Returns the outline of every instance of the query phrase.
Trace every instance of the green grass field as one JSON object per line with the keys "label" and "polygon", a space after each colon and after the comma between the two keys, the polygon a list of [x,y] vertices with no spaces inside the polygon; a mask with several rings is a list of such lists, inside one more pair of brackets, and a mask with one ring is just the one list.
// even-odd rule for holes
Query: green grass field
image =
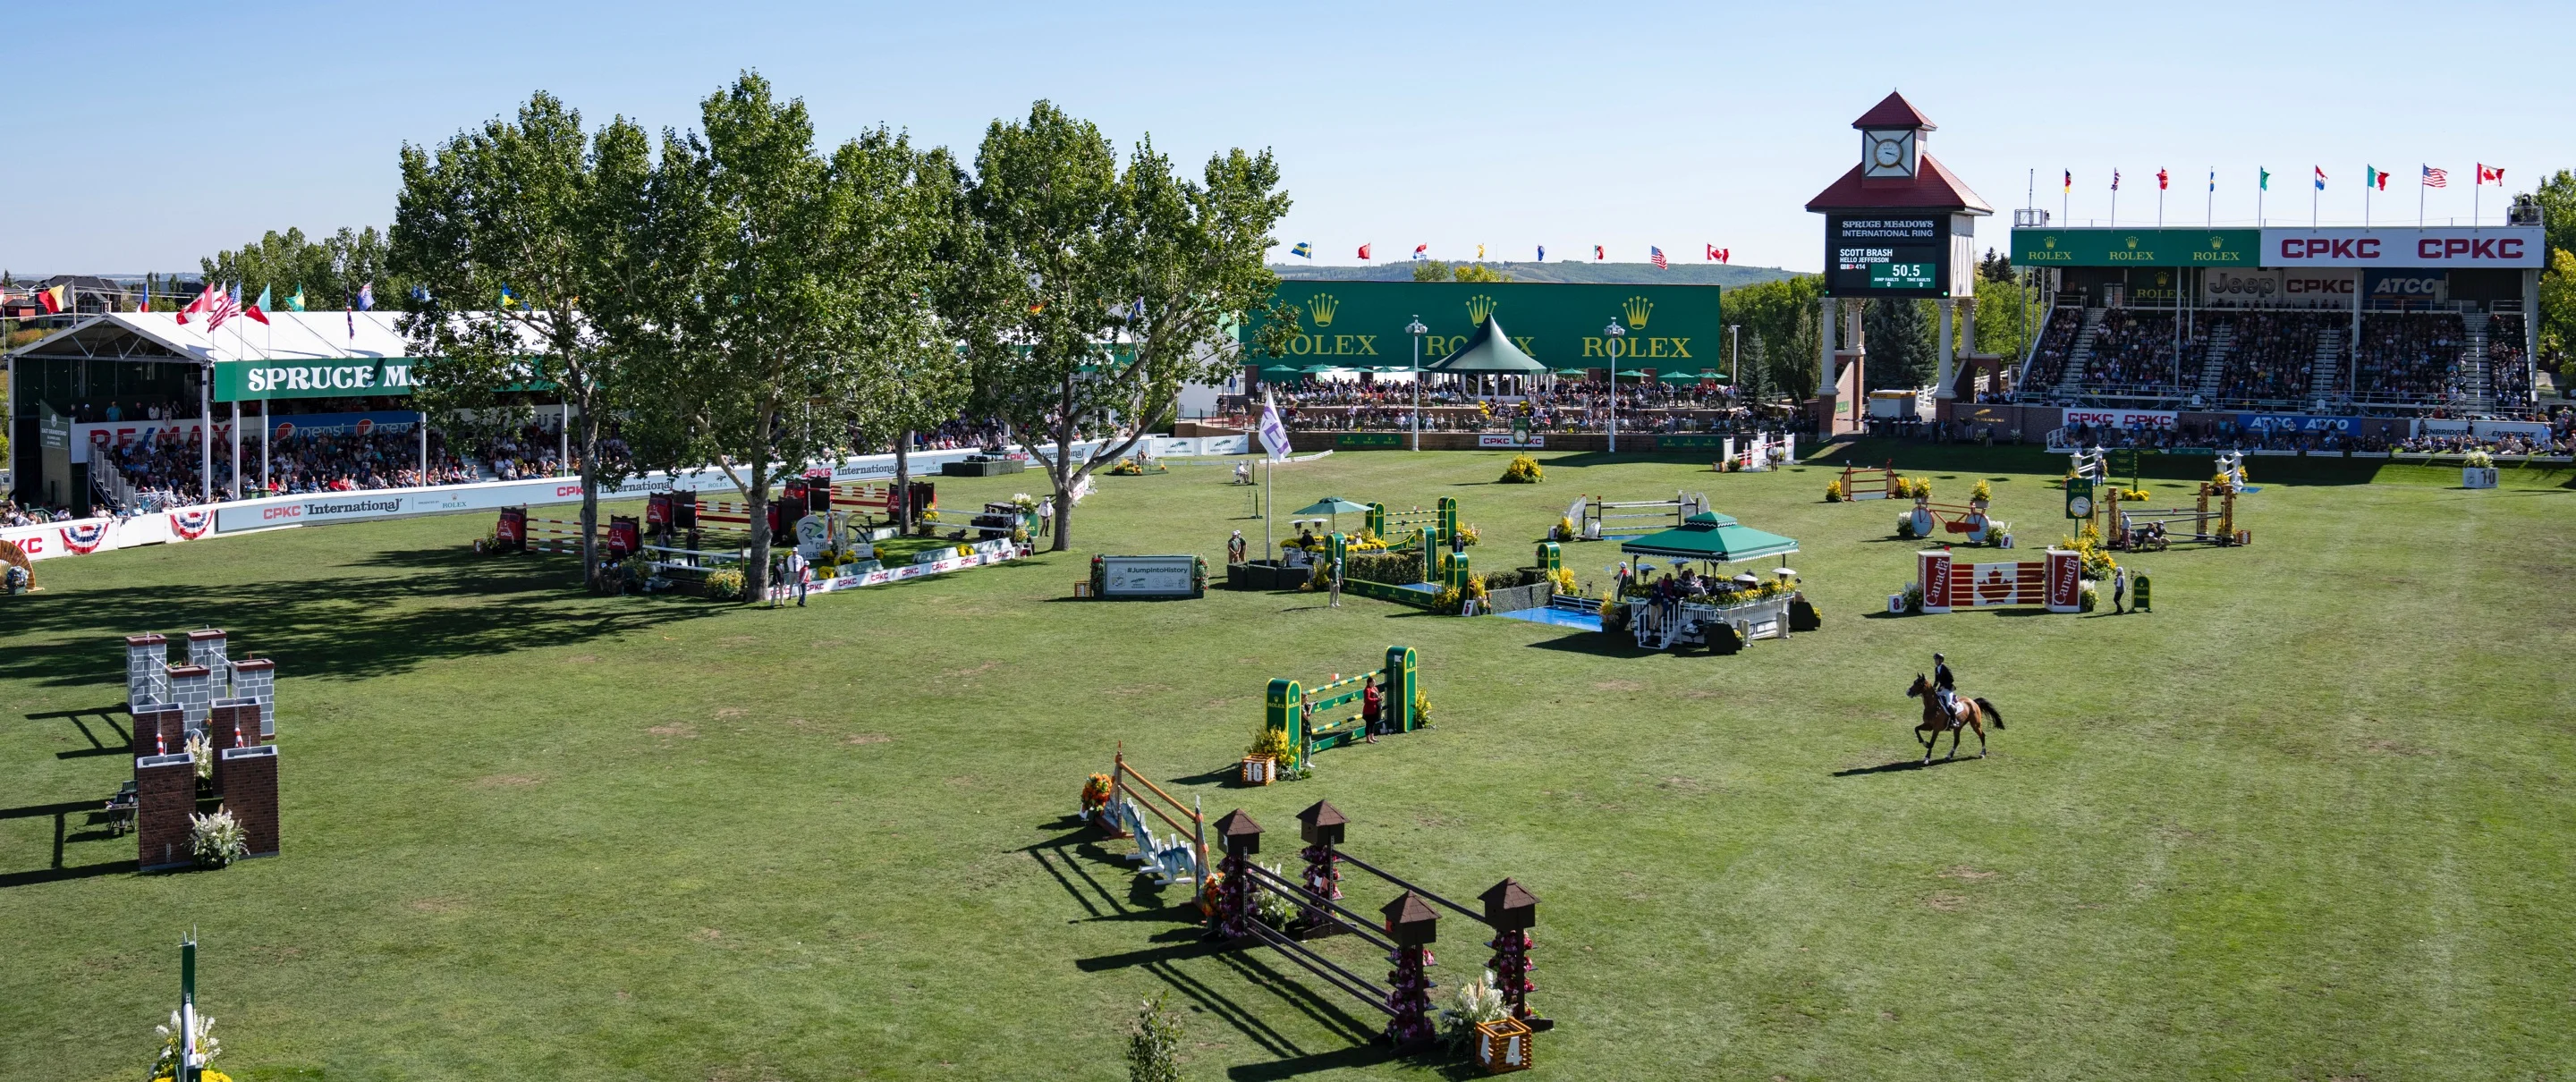
{"label": "green grass field", "polygon": [[[1241,806],[1271,829],[1268,858],[1294,862],[1294,812],[1325,797],[1351,816],[1349,851],[1456,898],[1513,875],[1541,896],[1536,1006],[1564,1023],[1538,1044],[1542,1076],[1570,1079],[2527,1079],[2576,1073],[2576,679],[2570,474],[2510,469],[2505,490],[2466,492],[2453,471],[2259,458],[2243,512],[2254,547],[2153,554],[2154,614],[1875,616],[1912,570],[1889,503],[1822,504],[1827,468],[1719,477],[1700,464],[1548,455],[1545,485],[1495,486],[1505,455],[1349,453],[1280,471],[1282,508],[1331,494],[1408,506],[1455,494],[1485,537],[1479,567],[1511,567],[1578,492],[1636,499],[1696,488],[1749,525],[1790,535],[1825,629],[1728,657],[1643,655],[1519,620],[1440,618],[1368,599],[1217,591],[1201,602],[1072,602],[1091,552],[1221,554],[1228,530],[1261,527],[1219,466],[1100,481],[1071,553],[767,611],[675,599],[579,597],[563,561],[471,556],[486,515],[299,530],[44,563],[45,592],[0,608],[0,1077],[69,1080],[135,1078],[175,997],[178,937],[202,936],[201,993],[237,1079],[1123,1079],[1121,1031],[1140,997],[1168,988],[1188,1015],[1185,1078],[1459,1077],[1457,1060],[1392,1058],[1367,1042],[1379,1019],[1274,957],[1200,948],[1179,888],[1157,892],[1069,819],[1085,774],[1106,769],[1114,748],[1213,815]],[[210,625],[279,663],[285,855],[210,873],[136,876],[132,840],[24,809],[105,797],[126,776],[119,635]],[[1223,782],[1257,722],[1267,679],[1359,672],[1391,642],[1418,647],[1436,729],[1321,755],[1316,779],[1251,790]],[[1875,771],[1917,756],[1905,686],[1938,648],[2009,720],[1988,760]],[[2062,533],[2053,459],[2033,451],[1892,448],[1950,500],[1984,477],[2031,549]],[[1434,979],[1465,980],[1486,954],[1453,917]],[[981,503],[1034,480],[943,481],[943,503]],[[1568,545],[1567,564],[1597,582],[1614,551]],[[1375,977],[1384,969],[1345,938],[1324,948]],[[1350,905],[1372,910],[1391,895],[1352,878]]]}

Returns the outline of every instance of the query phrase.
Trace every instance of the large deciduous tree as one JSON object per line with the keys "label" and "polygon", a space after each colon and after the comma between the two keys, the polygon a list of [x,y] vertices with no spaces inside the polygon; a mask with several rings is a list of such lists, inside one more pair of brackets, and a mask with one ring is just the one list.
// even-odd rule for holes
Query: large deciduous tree
{"label": "large deciduous tree", "polygon": [[[413,283],[390,272],[391,251],[388,237],[371,225],[362,229],[341,228],[334,234],[314,242],[298,228],[268,232],[256,240],[199,260],[204,282],[240,282],[253,291],[273,286],[279,304],[301,288],[311,309],[355,308],[361,288],[371,283],[376,287],[376,295],[391,300]],[[155,278],[155,296],[163,292]]]}
{"label": "large deciduous tree", "polygon": [[1181,178],[1147,138],[1132,148],[1123,170],[1111,143],[1094,127],[1040,100],[1024,122],[994,122],[979,149],[970,204],[980,240],[974,289],[959,292],[980,410],[1004,420],[1046,470],[1056,497],[1055,551],[1072,547],[1073,494],[1095,470],[1128,454],[1141,436],[1171,410],[1183,382],[1221,380],[1239,361],[1238,327],[1246,314],[1269,301],[1278,280],[1264,263],[1271,228],[1290,206],[1271,155],[1236,149],[1210,157],[1197,181]]}
{"label": "large deciduous tree", "polygon": [[777,101],[764,77],[747,72],[702,104],[703,132],[666,138],[654,190],[652,226],[657,265],[649,307],[660,336],[649,414],[665,419],[682,440],[681,459],[716,466],[745,493],[752,526],[747,596],[759,597],[769,588],[767,511],[772,488],[812,462],[849,448],[855,420],[851,408],[878,380],[890,342],[913,342],[935,330],[914,270],[888,272],[923,260],[922,239],[901,193],[920,165],[908,147],[881,132],[851,145],[828,161],[815,153],[810,116],[801,100]]}
{"label": "large deciduous tree", "polygon": [[834,170],[852,185],[851,263],[858,288],[868,301],[870,330],[858,393],[845,405],[852,429],[869,445],[890,443],[895,451],[894,510],[907,530],[921,511],[910,502],[910,451],[915,433],[957,419],[971,392],[970,372],[958,345],[964,336],[951,325],[952,301],[971,282],[977,260],[977,237],[966,217],[965,176],[946,149],[916,150],[905,136],[881,128],[843,146],[834,156]]}
{"label": "large deciduous tree", "polygon": [[[646,266],[634,238],[651,177],[650,141],[639,127],[621,118],[586,134],[579,113],[550,95],[538,92],[509,120],[498,118],[435,147],[402,147],[402,183],[387,261],[391,273],[419,287],[404,294],[401,327],[414,349],[414,396],[421,409],[459,433],[489,432],[517,412],[503,406],[522,397],[504,389],[548,384],[568,409],[582,487],[582,556],[585,582],[599,584],[596,536],[598,493],[622,480],[632,463],[627,456],[607,453],[602,429],[632,398],[636,342],[617,333]],[[505,287],[514,300],[500,304]]]}

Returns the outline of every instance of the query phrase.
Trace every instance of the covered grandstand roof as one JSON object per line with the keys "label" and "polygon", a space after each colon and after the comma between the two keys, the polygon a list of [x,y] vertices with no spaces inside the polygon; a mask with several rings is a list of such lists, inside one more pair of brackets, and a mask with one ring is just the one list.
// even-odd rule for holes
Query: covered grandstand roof
{"label": "covered grandstand roof", "polygon": [[401,358],[409,355],[409,344],[395,323],[402,313],[392,311],[270,312],[266,326],[243,316],[232,317],[223,328],[209,335],[202,313],[181,324],[175,312],[124,312],[99,315],[11,352],[12,357],[74,358],[155,362],[260,361],[315,363],[340,360]]}

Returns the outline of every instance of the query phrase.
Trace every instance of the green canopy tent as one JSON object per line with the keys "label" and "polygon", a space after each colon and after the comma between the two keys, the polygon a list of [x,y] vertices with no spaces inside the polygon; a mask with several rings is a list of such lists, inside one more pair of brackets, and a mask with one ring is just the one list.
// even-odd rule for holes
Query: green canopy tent
{"label": "green canopy tent", "polygon": [[1486,377],[1533,377],[1547,374],[1548,369],[1514,344],[1494,316],[1489,314],[1461,347],[1448,355],[1425,366],[1427,372],[1478,381]]}
{"label": "green canopy tent", "polygon": [[1338,532],[1338,513],[1362,513],[1368,510],[1367,505],[1346,500],[1336,496],[1329,496],[1318,502],[1296,511],[1296,515],[1326,515],[1331,517],[1334,531]]}
{"label": "green canopy tent", "polygon": [[1694,383],[1706,381],[1725,383],[1725,378],[1721,373],[1711,372],[1674,372],[1661,372],[1657,377],[1658,381],[1676,383]]}
{"label": "green canopy tent", "polygon": [[1793,539],[1740,525],[1735,518],[1705,511],[1691,516],[1679,527],[1636,538],[1621,545],[1623,554],[1723,563],[1741,562],[1769,557],[1784,557],[1799,550]]}

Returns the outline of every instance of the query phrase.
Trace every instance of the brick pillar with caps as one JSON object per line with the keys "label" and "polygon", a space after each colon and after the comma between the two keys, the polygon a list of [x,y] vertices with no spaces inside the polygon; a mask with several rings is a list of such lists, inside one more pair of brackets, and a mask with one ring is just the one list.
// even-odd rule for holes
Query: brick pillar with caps
{"label": "brick pillar with caps", "polygon": [[209,712],[209,729],[220,734],[214,745],[218,748],[261,744],[259,704],[251,700],[236,698],[221,698],[214,701]]}
{"label": "brick pillar with caps", "polygon": [[1390,1019],[1385,1033],[1391,1045],[1400,1050],[1417,1048],[1429,1043],[1434,1037],[1431,998],[1432,984],[1426,971],[1432,960],[1429,945],[1436,941],[1438,914],[1425,900],[1408,890],[1382,908],[1385,931],[1396,944],[1388,959],[1394,967],[1387,977]]}
{"label": "brick pillar with caps", "polygon": [[128,692],[127,709],[130,714],[146,706],[168,701],[167,681],[164,670],[168,661],[166,639],[157,633],[126,637],[126,680]]}
{"label": "brick pillar with caps", "polygon": [[184,714],[179,707],[172,705],[146,706],[132,714],[132,752],[139,757],[184,752],[186,736]]}
{"label": "brick pillar with caps", "polygon": [[276,856],[280,849],[280,832],[277,767],[279,750],[274,744],[231,748],[219,754],[217,771],[224,780],[224,808],[232,813],[244,832],[248,857]]}
{"label": "brick pillar with caps", "polygon": [[1527,957],[1535,942],[1528,930],[1535,925],[1537,897],[1508,877],[1479,896],[1484,904],[1486,922],[1497,931],[1489,945],[1495,952],[1487,964],[1511,1016],[1538,1030],[1551,1029],[1554,1021],[1532,1015],[1527,1005],[1527,994],[1536,988],[1527,975],[1536,968]]}
{"label": "brick pillar with caps", "polygon": [[231,677],[228,655],[228,637],[225,631],[218,629],[204,629],[188,633],[188,664],[209,669],[219,690],[229,686]]}
{"label": "brick pillar with caps", "polygon": [[183,752],[143,756],[134,760],[137,797],[135,820],[139,867],[145,872],[191,866],[194,860],[191,842],[191,816],[196,806],[196,775],[193,757]]}
{"label": "brick pillar with caps", "polygon": [[182,710],[188,731],[194,733],[202,730],[215,697],[211,671],[203,665],[169,666],[170,702]]}
{"label": "brick pillar with caps", "polygon": [[1221,879],[1212,936],[1224,940],[1245,939],[1252,935],[1248,923],[1257,918],[1252,896],[1254,886],[1250,870],[1251,858],[1259,852],[1263,828],[1241,809],[1235,809],[1215,823],[1225,851],[1220,864]]}
{"label": "brick pillar with caps", "polygon": [[262,658],[252,658],[233,663],[233,699],[256,701],[259,705],[259,722],[256,735],[263,741],[272,740],[275,734],[274,661]]}
{"label": "brick pillar with caps", "polygon": [[[1298,814],[1301,838],[1307,843],[1300,855],[1306,864],[1300,882],[1307,896],[1316,903],[1342,899],[1337,847],[1345,839],[1346,817],[1327,802],[1321,800]],[[1311,904],[1302,908],[1296,930],[1300,938],[1326,936],[1344,930],[1336,915],[1320,904]]]}

